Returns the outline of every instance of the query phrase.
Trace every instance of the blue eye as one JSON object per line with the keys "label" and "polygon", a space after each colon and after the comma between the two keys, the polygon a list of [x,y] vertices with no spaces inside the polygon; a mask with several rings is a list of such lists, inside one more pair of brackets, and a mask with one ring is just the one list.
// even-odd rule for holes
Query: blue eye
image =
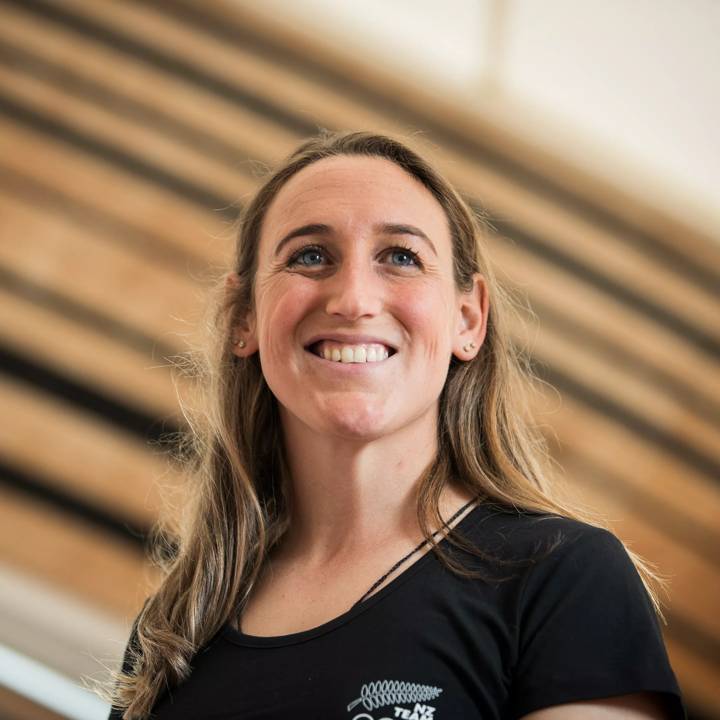
{"label": "blue eye", "polygon": [[291,257],[288,263],[289,266],[294,264],[309,267],[322,263],[323,253],[321,248],[309,246],[302,249]]}
{"label": "blue eye", "polygon": [[390,254],[396,258],[401,258],[397,264],[401,266],[410,266],[418,264],[418,257],[416,253],[407,248],[393,248]]}

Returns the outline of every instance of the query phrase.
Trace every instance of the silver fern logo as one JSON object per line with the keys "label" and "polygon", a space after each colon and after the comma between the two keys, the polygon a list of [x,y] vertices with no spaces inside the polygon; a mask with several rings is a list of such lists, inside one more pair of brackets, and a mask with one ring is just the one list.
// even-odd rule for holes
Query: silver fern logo
{"label": "silver fern logo", "polygon": [[[393,717],[402,720],[434,720],[435,707],[424,704],[438,697],[442,692],[441,688],[429,685],[392,680],[384,680],[367,683],[362,686],[359,697],[352,701],[347,707],[348,713],[361,704],[368,711],[391,705],[393,706]],[[373,716],[366,713],[361,713],[354,716],[353,720],[374,720]],[[404,704],[413,704],[413,709],[397,707]],[[384,717],[377,720],[385,720]]]}

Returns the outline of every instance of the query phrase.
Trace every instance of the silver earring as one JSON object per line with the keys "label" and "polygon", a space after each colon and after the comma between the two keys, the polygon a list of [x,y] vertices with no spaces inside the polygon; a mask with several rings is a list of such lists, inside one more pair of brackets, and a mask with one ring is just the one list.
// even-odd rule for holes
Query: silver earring
{"label": "silver earring", "polygon": [[241,348],[242,348],[246,347],[246,343],[244,340],[240,339],[235,339],[233,342],[233,344],[237,345]]}
{"label": "silver earring", "polygon": [[463,350],[466,352],[468,352],[476,347],[473,341],[463,346]]}

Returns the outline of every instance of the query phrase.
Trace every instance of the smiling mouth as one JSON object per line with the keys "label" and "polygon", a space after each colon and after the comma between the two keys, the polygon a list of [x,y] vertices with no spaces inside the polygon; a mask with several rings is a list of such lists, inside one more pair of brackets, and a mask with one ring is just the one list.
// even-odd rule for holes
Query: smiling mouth
{"label": "smiling mouth", "polygon": [[328,341],[319,341],[304,348],[310,353],[330,362],[341,363],[379,363],[396,354],[396,350],[385,345],[374,343],[346,344]]}

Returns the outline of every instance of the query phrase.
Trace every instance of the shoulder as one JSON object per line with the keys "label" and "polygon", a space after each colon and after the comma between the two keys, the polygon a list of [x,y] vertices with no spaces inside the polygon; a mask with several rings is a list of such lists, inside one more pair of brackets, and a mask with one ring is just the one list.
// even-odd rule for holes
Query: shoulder
{"label": "shoulder", "polygon": [[611,531],[569,518],[497,507],[485,507],[476,521],[468,526],[467,536],[480,548],[488,548],[499,560],[499,565],[511,566],[514,582],[507,586],[513,634],[512,689],[513,718],[561,704],[594,701],[599,698],[617,697],[646,692],[657,693],[676,718],[683,716],[679,689],[668,659],[653,602],[633,561],[620,540]]}
{"label": "shoulder", "polygon": [[591,554],[598,550],[604,555],[627,557],[623,544],[615,535],[606,529],[572,518],[551,514],[534,512],[496,504],[484,504],[475,509],[465,535],[476,545],[506,560],[517,560],[528,559],[534,566],[543,561],[556,562],[567,555]]}
{"label": "shoulder", "polygon": [[590,593],[596,585],[602,585],[601,595],[620,594],[638,599],[644,604],[650,601],[639,574],[623,543],[610,531],[573,518],[527,511],[495,504],[487,504],[477,508],[463,533],[465,538],[481,553],[483,569],[499,577],[513,579],[522,586],[522,595],[526,604],[539,594],[545,594],[546,598],[562,594],[568,586],[573,586],[575,592],[586,586]]}

